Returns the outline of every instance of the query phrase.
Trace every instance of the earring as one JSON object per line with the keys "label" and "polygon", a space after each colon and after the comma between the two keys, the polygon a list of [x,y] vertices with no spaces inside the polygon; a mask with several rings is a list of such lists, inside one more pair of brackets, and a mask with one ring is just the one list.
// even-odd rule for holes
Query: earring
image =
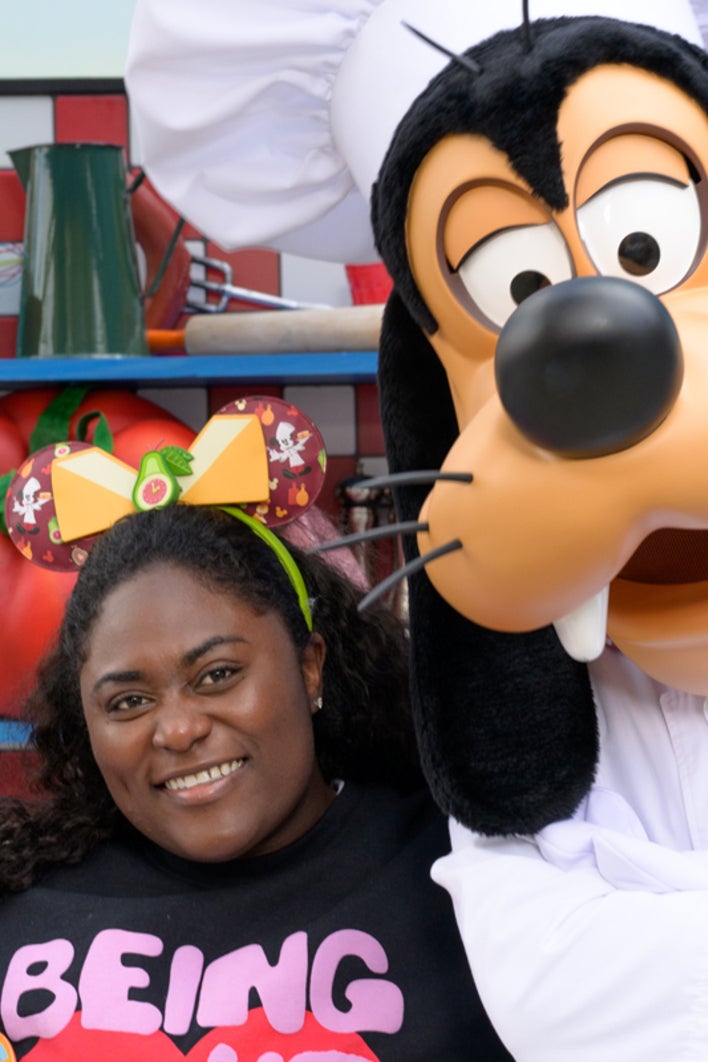
{"label": "earring", "polygon": [[316,697],[314,701],[314,707],[316,712],[318,712],[322,709],[323,705],[323,699],[321,695]]}

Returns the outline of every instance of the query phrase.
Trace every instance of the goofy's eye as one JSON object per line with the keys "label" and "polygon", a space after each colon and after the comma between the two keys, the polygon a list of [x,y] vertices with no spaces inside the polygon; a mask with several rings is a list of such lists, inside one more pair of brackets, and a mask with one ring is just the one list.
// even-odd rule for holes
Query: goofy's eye
{"label": "goofy's eye", "polygon": [[556,226],[550,222],[543,225],[522,226],[499,231],[486,238],[467,253],[457,269],[460,279],[479,310],[492,324],[501,328],[521,302],[536,291],[546,286],[570,279],[573,274],[571,260],[564,240]]}
{"label": "goofy's eye", "polygon": [[698,251],[701,234],[701,215],[697,192],[694,184],[684,185],[671,179],[655,177],[639,177],[611,183],[589,200],[578,210],[579,231],[594,265],[600,274],[632,280],[657,295],[678,285],[690,271]]}

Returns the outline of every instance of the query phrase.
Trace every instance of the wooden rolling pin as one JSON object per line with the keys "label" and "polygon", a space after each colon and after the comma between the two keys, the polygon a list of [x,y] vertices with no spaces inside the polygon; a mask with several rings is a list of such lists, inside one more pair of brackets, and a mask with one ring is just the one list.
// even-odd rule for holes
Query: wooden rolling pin
{"label": "wooden rolling pin", "polygon": [[247,354],[306,352],[365,351],[378,349],[383,305],[374,304],[320,309],[278,310],[194,315],[183,330],[171,331],[148,330],[148,348],[155,354],[184,349],[188,355]]}

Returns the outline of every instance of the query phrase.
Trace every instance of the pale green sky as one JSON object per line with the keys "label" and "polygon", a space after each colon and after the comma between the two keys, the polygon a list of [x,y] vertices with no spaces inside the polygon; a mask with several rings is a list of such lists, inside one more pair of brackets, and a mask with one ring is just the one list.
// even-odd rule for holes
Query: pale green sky
{"label": "pale green sky", "polygon": [[122,78],[130,22],[136,0],[0,0],[0,79],[100,77]]}

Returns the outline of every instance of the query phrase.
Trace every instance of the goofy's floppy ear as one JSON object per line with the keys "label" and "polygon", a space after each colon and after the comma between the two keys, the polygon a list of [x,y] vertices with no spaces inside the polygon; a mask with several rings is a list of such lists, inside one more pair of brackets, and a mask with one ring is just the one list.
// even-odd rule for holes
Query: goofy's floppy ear
{"label": "goofy's floppy ear", "polygon": [[[500,634],[473,624],[448,606],[421,571],[409,579],[413,709],[423,767],[434,797],[443,810],[467,826],[484,834],[531,833],[573,812],[591,785],[598,753],[596,715],[586,666],[572,661],[561,648],[552,627],[525,634]],[[438,468],[459,433],[445,372],[426,338],[394,290],[385,310],[380,343],[379,382],[382,421],[391,472]],[[428,488],[424,486],[395,487],[395,503],[400,520],[416,519]],[[406,560],[418,555],[415,541],[404,542]]]}

